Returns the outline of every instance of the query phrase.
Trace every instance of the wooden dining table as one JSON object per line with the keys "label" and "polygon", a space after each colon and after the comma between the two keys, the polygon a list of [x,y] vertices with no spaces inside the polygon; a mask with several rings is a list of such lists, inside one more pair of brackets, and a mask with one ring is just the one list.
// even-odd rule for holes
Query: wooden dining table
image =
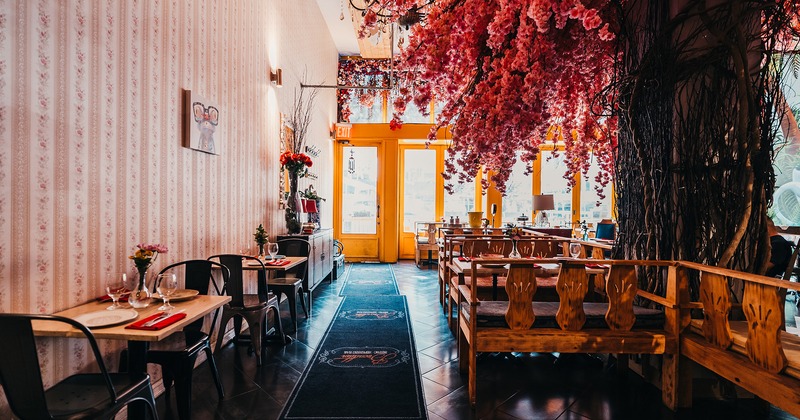
{"label": "wooden dining table", "polygon": [[[126,340],[128,347],[128,371],[133,375],[145,374],[147,370],[147,353],[150,343],[160,341],[195,321],[216,310],[231,300],[229,296],[199,295],[188,300],[171,302],[176,309],[173,311],[184,311],[186,317],[159,330],[125,329],[126,326],[159,312],[160,300],[154,298],[148,307],[136,310],[139,314],[134,320],[120,324],[106,327],[92,328],[93,335],[97,339]],[[79,338],[85,338],[82,332],[66,324],[52,321],[34,320],[32,324],[34,334],[38,336],[45,336]],[[53,314],[59,316],[74,318],[83,314],[106,310],[110,303],[93,301]],[[135,414],[129,414],[129,418],[143,418],[145,408],[143,403],[134,403],[131,408]]]}
{"label": "wooden dining table", "polygon": [[[521,259],[503,258],[497,260],[503,263],[481,265],[477,275],[492,275],[492,296],[493,300],[497,300],[498,290],[498,277],[505,274],[508,269],[508,264],[518,261],[523,260],[527,261],[532,259],[525,258]],[[450,270],[459,277],[459,284],[464,283],[464,279],[465,273],[471,271],[471,265],[472,263],[470,259],[461,260],[460,258],[454,258],[450,265]],[[551,276],[558,275],[560,268],[559,263],[540,263],[536,274],[544,276]]]}

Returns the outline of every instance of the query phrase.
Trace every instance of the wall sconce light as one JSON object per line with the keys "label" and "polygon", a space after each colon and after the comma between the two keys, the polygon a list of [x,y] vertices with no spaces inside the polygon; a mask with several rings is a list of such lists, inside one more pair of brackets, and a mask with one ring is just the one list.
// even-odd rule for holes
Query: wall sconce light
{"label": "wall sconce light", "polygon": [[274,71],[270,71],[270,82],[277,87],[282,87],[282,70],[283,69],[279,68]]}

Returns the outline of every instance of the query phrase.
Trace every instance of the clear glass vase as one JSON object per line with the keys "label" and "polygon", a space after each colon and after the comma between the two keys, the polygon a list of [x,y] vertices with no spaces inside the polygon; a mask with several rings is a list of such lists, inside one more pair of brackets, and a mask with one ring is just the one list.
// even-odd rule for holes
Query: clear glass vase
{"label": "clear glass vase", "polygon": [[140,268],[138,271],[138,281],[136,285],[129,295],[128,300],[129,304],[134,308],[146,308],[150,303],[152,299],[152,295],[148,283],[148,272],[147,268]]}
{"label": "clear glass vase", "polygon": [[510,252],[508,257],[511,258],[521,258],[521,254],[518,251],[517,246],[517,242],[516,240],[512,240],[512,251]]}

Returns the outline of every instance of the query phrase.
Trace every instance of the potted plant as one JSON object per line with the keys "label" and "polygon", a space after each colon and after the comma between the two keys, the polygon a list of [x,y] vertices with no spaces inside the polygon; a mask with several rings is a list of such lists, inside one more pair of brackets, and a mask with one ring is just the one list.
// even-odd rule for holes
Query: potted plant
{"label": "potted plant", "polygon": [[259,224],[254,234],[254,239],[258,246],[259,252],[259,257],[263,256],[265,255],[264,248],[265,245],[268,241],[268,235],[264,229],[262,224]]}

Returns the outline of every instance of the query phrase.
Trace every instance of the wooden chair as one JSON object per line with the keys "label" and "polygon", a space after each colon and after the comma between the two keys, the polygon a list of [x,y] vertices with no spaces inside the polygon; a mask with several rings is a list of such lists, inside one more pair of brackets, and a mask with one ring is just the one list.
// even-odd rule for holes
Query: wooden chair
{"label": "wooden chair", "polygon": [[[134,375],[126,373],[109,373],[94,337],[90,330],[82,324],[72,319],[50,315],[20,314],[0,314],[0,377],[6,398],[13,413],[21,419],[41,419],[114,418],[118,412],[130,403],[140,401],[147,405],[152,418],[157,419],[154,395],[148,374]],[[70,375],[45,391],[42,380],[36,343],[31,324],[34,320],[48,321],[65,323],[80,331],[87,339],[100,373]]]}
{"label": "wooden chair", "polygon": [[[267,330],[267,314],[269,310],[273,312],[277,334],[285,345],[287,339],[283,333],[277,297],[273,294],[269,293],[266,278],[266,266],[257,258],[250,256],[231,254],[222,254],[209,257],[212,261],[216,259],[221,264],[229,268],[230,272],[229,281],[225,283],[224,288],[226,294],[231,297],[231,301],[223,306],[221,321],[215,351],[219,351],[225,332],[225,328],[230,320],[234,320],[234,342],[238,343],[240,339],[249,338],[251,346],[256,356],[258,367],[262,364],[261,352],[262,336]],[[258,278],[258,294],[244,294],[243,273],[242,264],[243,260],[258,261],[261,265]],[[242,320],[246,321],[250,331],[249,336],[241,335]]]}

